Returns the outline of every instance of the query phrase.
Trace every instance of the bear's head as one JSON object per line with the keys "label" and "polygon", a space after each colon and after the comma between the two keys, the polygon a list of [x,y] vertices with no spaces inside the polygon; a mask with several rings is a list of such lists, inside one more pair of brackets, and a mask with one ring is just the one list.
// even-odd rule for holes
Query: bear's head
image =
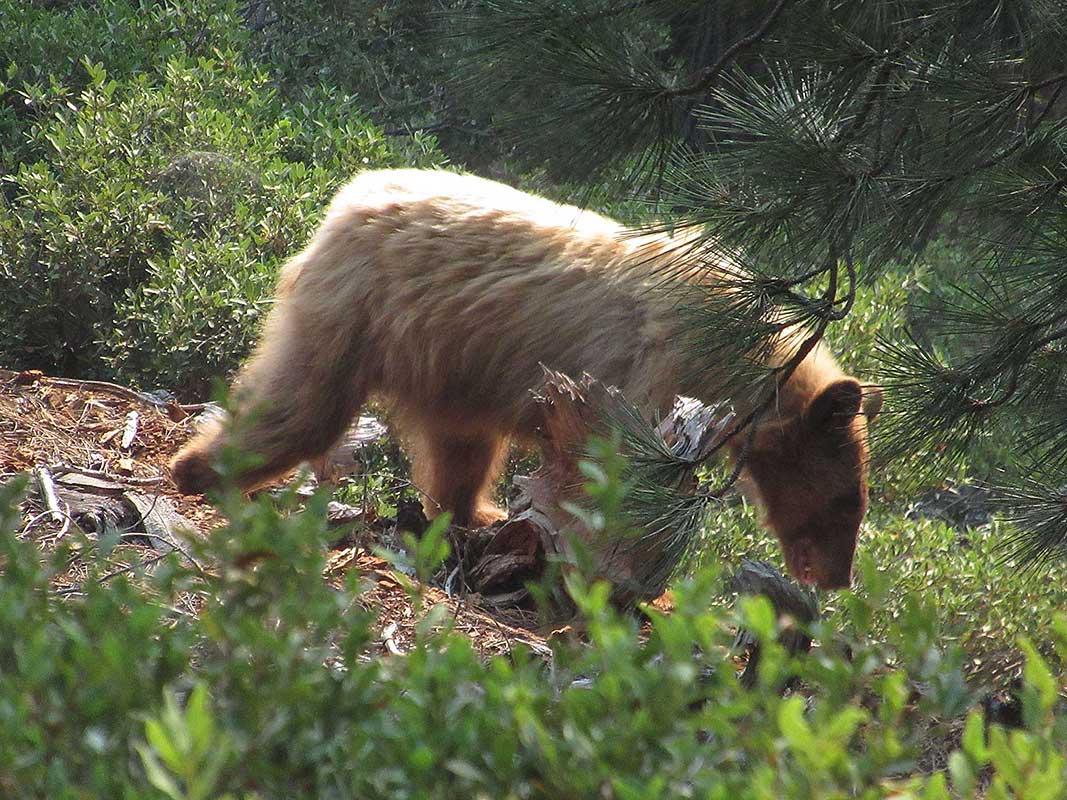
{"label": "bear's head", "polygon": [[743,466],[765,512],[765,522],[779,538],[789,572],[798,579],[826,589],[847,588],[851,582],[852,563],[861,521],[867,507],[867,476],[868,464],[867,425],[880,411],[883,397],[877,387],[864,388],[853,378],[841,378],[831,382],[814,395],[800,414],[758,426]]}

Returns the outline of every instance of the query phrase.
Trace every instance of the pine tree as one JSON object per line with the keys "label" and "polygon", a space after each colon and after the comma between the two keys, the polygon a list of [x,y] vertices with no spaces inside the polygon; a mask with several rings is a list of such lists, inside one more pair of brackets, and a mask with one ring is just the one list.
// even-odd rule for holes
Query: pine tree
{"label": "pine tree", "polygon": [[[1001,506],[1020,532],[1011,549],[1032,562],[1067,555],[1067,102],[1067,6],[1055,0],[703,0],[479,0],[460,19],[471,46],[467,90],[479,93],[499,129],[511,134],[522,152],[569,178],[585,180],[623,174],[634,192],[655,200],[671,226],[702,231],[679,259],[729,260],[741,267],[727,278],[729,300],[710,310],[702,303],[691,308],[690,327],[710,361],[747,350],[789,324],[803,323],[812,335],[798,343],[798,356],[851,310],[858,288],[895,266],[919,258],[932,238],[951,230],[968,262],[951,287],[917,300],[909,317],[920,323],[881,344],[888,403],[875,438],[881,458],[909,458],[917,480],[945,474],[989,431],[1011,429],[1015,438],[998,480]],[[758,375],[740,370],[736,396],[754,392],[757,416],[790,371],[788,366]]]}

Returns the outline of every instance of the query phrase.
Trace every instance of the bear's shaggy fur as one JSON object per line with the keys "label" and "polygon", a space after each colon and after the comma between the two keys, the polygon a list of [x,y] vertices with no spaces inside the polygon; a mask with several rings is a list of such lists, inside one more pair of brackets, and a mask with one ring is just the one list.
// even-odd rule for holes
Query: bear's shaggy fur
{"label": "bear's shaggy fur", "polygon": [[[484,525],[502,516],[489,497],[511,439],[530,437],[535,423],[531,394],[543,374],[541,364],[574,376],[589,373],[651,412],[669,407],[677,393],[718,401],[713,371],[694,364],[675,334],[678,311],[649,289],[650,273],[676,250],[677,242],[662,234],[628,235],[612,220],[474,177],[439,171],[389,170],[361,173],[338,193],[309,245],[285,266],[258,346],[236,379],[236,410],[253,412],[249,426],[207,428],[172,461],[172,475],[180,491],[199,494],[216,484],[216,452],[227,441],[262,457],[261,465],[239,476],[242,487],[252,488],[328,450],[371,394],[389,402],[414,449],[414,479],[429,513],[450,509],[459,524]],[[746,464],[794,575],[827,587],[848,585],[858,526],[866,505],[866,424],[859,382],[844,376],[824,348],[817,346],[782,389],[774,419],[760,425]],[[880,401],[874,394],[864,410],[872,417]]]}

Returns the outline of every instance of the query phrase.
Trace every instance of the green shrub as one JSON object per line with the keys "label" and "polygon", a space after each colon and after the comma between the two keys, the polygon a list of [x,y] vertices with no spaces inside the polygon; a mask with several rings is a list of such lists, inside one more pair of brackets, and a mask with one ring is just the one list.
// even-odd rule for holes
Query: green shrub
{"label": "green shrub", "polygon": [[[29,146],[40,159],[22,163],[3,181],[10,200],[0,208],[0,361],[10,367],[36,367],[69,375],[104,374],[142,385],[176,387],[188,394],[204,393],[211,380],[230,370],[246,354],[281,260],[302,247],[332,192],[358,169],[403,164],[430,164],[438,161],[431,143],[417,139],[402,148],[390,146],[347,97],[318,86],[284,100],[273,87],[267,74],[229,50],[218,50],[212,58],[173,54],[136,76],[114,77],[102,65],[84,62],[85,86],[76,93],[56,83],[51,94],[65,98],[27,129]],[[223,15],[219,28],[234,20]]]}
{"label": "green shrub", "polygon": [[[650,610],[651,634],[643,641],[636,621],[609,608],[607,587],[572,575],[568,584],[590,644],[556,640],[551,666],[515,645],[510,657],[480,658],[467,639],[449,631],[450,613],[416,602],[416,642],[404,657],[381,656],[372,646],[372,616],[359,605],[357,575],[340,591],[323,581],[325,497],[316,498],[306,512],[281,515],[263,498],[249,505],[234,495],[222,499],[229,526],[187,546],[196,567],[171,555],[154,577],[133,572],[105,578],[114,569],[85,542],[79,552],[91,571],[82,596],[60,598],[49,586],[49,571],[67,563],[69,551],[48,558],[15,534],[18,487],[8,486],[0,501],[0,789],[9,796],[193,797],[633,797],[811,798],[832,796],[970,798],[981,779],[992,797],[1058,797],[1067,775],[1064,759],[1067,725],[1057,683],[1039,652],[1023,641],[1027,662],[1023,692],[1024,729],[985,728],[974,690],[963,681],[959,649],[941,645],[930,615],[918,605],[896,623],[896,645],[880,644],[857,625],[850,636],[824,623],[816,632],[825,645],[806,658],[791,658],[773,641],[778,623],[765,599],[748,599],[732,610],[722,605],[717,569],[704,570],[675,586],[676,612],[666,616]],[[742,689],[728,652],[738,623],[765,642],[757,688]],[[433,532],[412,545],[411,560],[429,572],[448,550]],[[857,620],[881,613],[860,594],[843,593]],[[956,747],[948,759],[930,765],[923,753]],[[877,573],[864,573],[871,597],[882,597]],[[1067,648],[1067,620],[1056,622],[1056,639]],[[790,675],[800,683],[782,692]]]}
{"label": "green shrub", "polygon": [[0,173],[14,169],[17,164],[37,157],[25,129],[47,116],[85,86],[90,77],[82,65],[86,58],[102,65],[114,79],[122,80],[154,70],[171,57],[181,55],[192,57],[211,56],[216,49],[233,49],[246,41],[244,30],[236,16],[237,4],[231,0],[198,0],[189,3],[170,0],[102,0],[98,2],[31,2],[27,0],[0,0],[0,75],[5,76],[0,83]]}
{"label": "green shrub", "polygon": [[391,131],[431,129],[446,153],[470,167],[496,162],[507,149],[489,123],[493,110],[472,94],[459,75],[459,53],[464,45],[464,17],[449,24],[450,13],[467,6],[466,0],[333,0],[313,4],[300,0],[253,0],[249,5],[252,15],[251,49],[264,64],[268,64],[284,93],[299,92],[305,85],[322,83],[353,95],[375,120]]}

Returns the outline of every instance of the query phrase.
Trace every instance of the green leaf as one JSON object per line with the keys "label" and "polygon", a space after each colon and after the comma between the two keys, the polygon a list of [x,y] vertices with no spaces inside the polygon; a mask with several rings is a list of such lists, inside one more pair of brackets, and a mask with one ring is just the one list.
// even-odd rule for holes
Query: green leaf
{"label": "green leaf", "polygon": [[951,795],[949,791],[944,773],[935,773],[928,781],[922,795],[923,800],[951,800]]}
{"label": "green leaf", "polygon": [[185,712],[185,723],[189,732],[193,753],[200,754],[207,752],[215,742],[215,724],[209,704],[209,699],[206,687],[203,683],[197,683],[188,699]]}
{"label": "green leaf", "polygon": [[153,751],[159,756],[170,770],[177,772],[182,768],[182,754],[177,744],[171,737],[169,728],[157,719],[148,719],[145,723],[146,738]]}
{"label": "green leaf", "polygon": [[1056,701],[1058,690],[1057,684],[1046,662],[1027,637],[1020,637],[1019,645],[1027,658],[1023,670],[1023,676],[1027,686],[1034,688],[1038,694],[1039,706],[1038,711],[1041,716],[1048,715]]}
{"label": "green leaf", "polygon": [[185,800],[177,784],[171,775],[160,763],[154,751],[149,747],[142,745],[136,745],[149,781],[152,785],[174,800]]}
{"label": "green leaf", "polygon": [[809,748],[814,739],[811,728],[804,717],[804,702],[801,697],[793,696],[782,701],[778,707],[777,716],[778,727],[789,743],[793,748],[805,751]]}
{"label": "green leaf", "polygon": [[774,609],[769,599],[762,595],[748,595],[739,598],[739,604],[743,614],[744,625],[759,639],[766,642],[772,640],[777,633],[777,621]]}
{"label": "green leaf", "polygon": [[963,751],[968,757],[973,765],[979,768],[983,767],[989,762],[989,755],[985,742],[985,723],[984,716],[981,710],[975,709],[968,715],[961,741]]}
{"label": "green leaf", "polygon": [[969,760],[961,751],[955,751],[949,755],[948,768],[950,776],[951,774],[953,788],[957,796],[964,797],[970,797],[974,796],[977,778]]}

